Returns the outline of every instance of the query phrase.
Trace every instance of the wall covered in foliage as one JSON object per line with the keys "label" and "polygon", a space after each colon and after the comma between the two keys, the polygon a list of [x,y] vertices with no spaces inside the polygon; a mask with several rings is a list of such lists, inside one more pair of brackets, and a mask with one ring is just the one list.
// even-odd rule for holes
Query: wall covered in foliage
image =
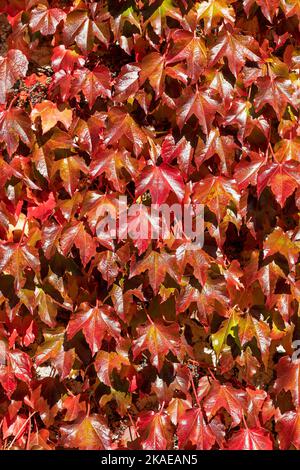
{"label": "wall covered in foliage", "polygon": [[[0,403],[1,449],[44,449],[300,449],[300,365],[297,361],[300,335],[300,240],[299,221],[300,199],[300,131],[299,120],[300,94],[300,0],[127,0],[87,1],[73,0],[0,0]],[[204,204],[204,247],[191,251],[186,240],[171,235],[166,239],[107,237],[96,231],[102,209],[115,206],[120,195],[127,196],[128,204],[141,203],[141,212],[127,221],[129,225],[151,224],[150,203]]]}

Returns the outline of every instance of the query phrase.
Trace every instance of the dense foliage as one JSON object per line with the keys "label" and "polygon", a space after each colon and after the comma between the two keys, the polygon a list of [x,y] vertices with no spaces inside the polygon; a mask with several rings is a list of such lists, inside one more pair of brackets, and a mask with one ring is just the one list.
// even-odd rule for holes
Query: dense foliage
{"label": "dense foliage", "polygon": [[[160,449],[300,449],[300,364],[292,358],[299,338],[300,267],[299,190],[300,141],[299,111],[300,99],[300,0],[165,0],[93,1],[0,0],[0,328],[1,340],[0,393],[1,447],[7,449],[98,449],[125,448]],[[101,207],[114,206],[120,194],[144,206],[135,225],[151,219],[148,213],[149,203],[197,203],[205,205],[205,242],[202,250],[188,251],[185,240],[111,239],[95,235]]]}

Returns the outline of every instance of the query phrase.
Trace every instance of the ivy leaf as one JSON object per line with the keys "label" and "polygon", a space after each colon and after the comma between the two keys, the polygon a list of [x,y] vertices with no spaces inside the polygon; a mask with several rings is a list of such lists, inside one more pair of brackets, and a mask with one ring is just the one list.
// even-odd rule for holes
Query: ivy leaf
{"label": "ivy leaf", "polygon": [[105,137],[104,143],[107,145],[114,145],[118,143],[124,137],[131,142],[136,156],[139,156],[141,152],[146,141],[146,135],[137,124],[134,120],[128,113],[124,112],[122,108],[115,107],[110,110],[108,116],[109,122]]}
{"label": "ivy leaf", "polygon": [[46,5],[40,4],[36,8],[32,10],[29,24],[33,32],[39,31],[44,36],[52,35],[55,33],[59,23],[65,20],[67,15],[63,10],[56,8],[48,9]]}
{"label": "ivy leaf", "polygon": [[76,9],[68,14],[64,27],[63,34],[64,42],[68,47],[75,42],[84,54],[86,54],[91,51],[96,37],[103,45],[108,46],[110,34],[109,33],[109,28],[107,22],[101,21],[101,18],[90,18],[87,10]]}
{"label": "ivy leaf", "polygon": [[215,99],[211,97],[209,91],[199,89],[195,93],[191,87],[185,89],[176,103],[177,107],[176,120],[180,130],[188,120],[193,115],[197,118],[202,129],[205,134],[207,135],[212,125],[213,120],[218,108],[218,103]]}
{"label": "ivy leaf", "polygon": [[245,399],[245,392],[234,388],[230,385],[222,385],[218,382],[214,381],[212,385],[211,389],[204,401],[204,408],[206,413],[209,420],[222,408],[223,408],[228,412],[232,419],[232,425],[237,426],[241,422],[243,414],[243,403]]}
{"label": "ivy leaf", "polygon": [[36,249],[26,244],[11,243],[7,244],[0,244],[0,272],[12,275],[14,278],[14,285],[17,290],[24,286],[25,281],[26,283],[25,274],[25,269],[29,268],[33,270],[33,272],[38,272],[40,268],[40,261],[38,257],[38,253]]}
{"label": "ivy leaf", "polygon": [[74,423],[70,424],[64,424],[60,426],[61,439],[61,443],[64,447],[72,449],[73,448],[77,448],[81,450],[99,450],[112,449],[113,447],[111,435],[110,431],[104,419],[101,415],[95,414],[88,416],[85,415],[85,413],[81,413]]}
{"label": "ivy leaf", "polygon": [[197,82],[204,70],[207,62],[207,52],[205,42],[199,37],[197,37],[191,32],[183,30],[176,30],[172,35],[172,39],[174,44],[167,58],[167,63],[168,65],[186,60],[187,66],[187,73],[191,80],[191,85]]}
{"label": "ivy leaf", "polygon": [[260,110],[268,103],[274,110],[279,120],[280,120],[284,113],[286,107],[288,103],[293,105],[295,101],[295,88],[293,84],[290,80],[279,78],[267,77],[263,77],[258,79],[257,83],[258,89],[254,102],[256,111]]}
{"label": "ivy leaf", "polygon": [[208,424],[206,424],[203,414],[200,407],[195,407],[197,408],[188,409],[184,412],[180,419],[177,431],[178,439],[178,444],[180,449],[186,448],[188,442],[196,446],[196,449],[201,450],[210,450],[214,444],[216,440],[216,438],[212,430]]}
{"label": "ivy leaf", "polygon": [[224,57],[226,57],[228,61],[228,65],[230,70],[236,78],[247,60],[247,59],[254,62],[259,62],[260,58],[252,50],[257,48],[257,44],[251,36],[245,36],[237,33],[237,34],[228,31],[219,37],[216,43],[211,50],[210,61],[210,66],[214,66],[218,62]]}
{"label": "ivy leaf", "polygon": [[261,353],[263,362],[267,369],[271,341],[270,334],[270,329],[267,323],[261,320],[260,321],[253,317],[249,313],[239,322],[239,336],[242,347],[254,337],[256,337],[257,345]]}
{"label": "ivy leaf", "polygon": [[74,72],[72,81],[71,90],[71,96],[76,96],[81,90],[86,98],[91,109],[99,96],[106,98],[111,98],[111,75],[109,70],[107,67],[98,65],[91,71],[84,69],[79,69]]}
{"label": "ivy leaf", "polygon": [[170,420],[168,415],[165,411],[161,410],[160,412],[156,413],[152,411],[145,412],[140,414],[137,421],[137,426],[138,430],[142,437],[142,446],[143,450],[164,450],[169,448],[171,440],[171,431]]}
{"label": "ivy leaf", "polygon": [[228,450],[273,450],[273,445],[268,432],[262,428],[246,428],[235,432],[228,442]]}
{"label": "ivy leaf", "polygon": [[16,49],[10,49],[5,57],[0,57],[0,104],[4,104],[6,101],[7,94],[11,89],[18,79],[25,77],[27,72],[29,63],[26,57],[20,50]]}
{"label": "ivy leaf", "polygon": [[277,422],[276,427],[277,431],[279,435],[279,442],[281,450],[289,450],[293,445],[298,451],[300,447],[300,414],[299,410],[295,411],[289,411],[284,413]]}
{"label": "ivy leaf", "polygon": [[100,305],[97,307],[92,307],[87,303],[80,304],[80,306],[78,311],[72,315],[67,327],[67,335],[68,339],[72,339],[79,331],[82,331],[93,355],[100,350],[102,341],[108,335],[115,338],[118,340],[121,330],[118,321],[112,317],[113,308],[107,305]]}
{"label": "ivy leaf", "polygon": [[281,390],[290,391],[292,396],[295,407],[299,408],[300,402],[300,366],[298,362],[294,362],[287,356],[283,356],[279,361],[277,367],[277,379],[275,383],[274,388],[278,394]]}
{"label": "ivy leaf", "polygon": [[213,27],[217,26],[221,18],[224,18],[229,24],[234,24],[235,18],[234,9],[230,6],[231,0],[209,0],[197,4],[196,10],[197,12],[197,20],[204,19],[205,28],[205,32],[210,32]]}
{"label": "ivy leaf", "polygon": [[236,328],[239,323],[239,313],[234,308],[230,312],[229,316],[222,324],[221,328],[218,329],[217,333],[212,334],[211,337],[212,341],[212,345],[216,353],[217,358],[218,360],[222,351],[226,346],[227,342],[228,336],[232,336],[233,339],[236,335]]}
{"label": "ivy leaf", "polygon": [[179,329],[177,324],[173,323],[166,326],[161,322],[151,322],[150,323],[137,329],[138,338],[134,340],[132,350],[133,350],[134,360],[140,354],[147,349],[151,355],[151,360],[153,365],[160,370],[162,368],[165,356],[170,351],[177,356],[180,345],[179,336]]}
{"label": "ivy leaf", "polygon": [[39,117],[41,121],[43,132],[44,134],[54,127],[59,122],[63,124],[66,129],[69,129],[72,121],[72,110],[67,108],[62,111],[59,110],[56,104],[47,100],[42,103],[37,104],[34,108],[31,113],[31,118],[33,122]]}
{"label": "ivy leaf", "polygon": [[276,253],[282,254],[288,261],[292,268],[297,261],[299,254],[300,250],[296,243],[292,241],[288,234],[284,232],[280,227],[276,227],[268,237],[264,240],[264,257],[271,256]]}
{"label": "ivy leaf", "polygon": [[140,80],[140,85],[143,85],[147,79],[154,90],[156,98],[159,98],[162,94],[164,90],[165,68],[165,57],[156,52],[154,52],[149,54],[144,57],[141,63]]}
{"label": "ivy leaf", "polygon": [[165,252],[160,253],[156,251],[151,251],[147,256],[132,266],[130,274],[130,278],[136,276],[148,270],[149,282],[156,294],[164,280],[167,273],[176,280],[178,277],[176,266],[176,262],[175,257]]}
{"label": "ivy leaf", "polygon": [[45,331],[43,335],[44,337],[44,341],[37,349],[35,356],[35,364],[38,366],[46,362],[46,361],[50,361],[57,370],[60,376],[60,380],[64,380],[70,373],[75,360],[75,349],[70,349],[66,350],[64,347],[65,335],[65,329],[60,327],[54,330]]}
{"label": "ivy leaf", "polygon": [[300,163],[295,161],[289,161],[282,163],[273,163],[264,165],[260,170],[257,183],[257,190],[259,197],[266,186],[270,186],[273,193],[277,201],[282,208],[285,204],[286,200],[298,187],[299,183],[299,171]]}
{"label": "ivy leaf", "polygon": [[16,108],[12,108],[5,111],[0,112],[0,142],[5,142],[8,154],[11,156],[16,152],[20,141],[21,141],[30,148],[32,147],[32,139],[31,122],[29,116],[25,112],[20,109]]}
{"label": "ivy leaf", "polygon": [[141,177],[137,180],[135,196],[138,197],[145,193],[146,189],[150,191],[152,199],[152,203],[160,205],[166,201],[170,192],[173,191],[180,202],[184,199],[185,186],[181,174],[176,168],[164,163],[158,166],[151,163],[144,168]]}

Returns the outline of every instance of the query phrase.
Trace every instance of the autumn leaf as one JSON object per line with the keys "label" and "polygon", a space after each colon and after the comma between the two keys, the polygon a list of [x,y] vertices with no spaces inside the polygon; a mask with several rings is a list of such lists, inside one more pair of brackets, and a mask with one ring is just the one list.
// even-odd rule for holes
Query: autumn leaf
{"label": "autumn leaf", "polygon": [[178,341],[179,331],[178,326],[174,323],[167,326],[160,322],[151,322],[145,326],[138,327],[138,338],[133,341],[133,352],[134,358],[147,349],[150,352],[152,360],[152,364],[160,370],[162,368],[165,355],[170,351],[175,355],[177,355],[179,347],[179,339]]}
{"label": "autumn leaf", "polygon": [[75,448],[82,450],[96,450],[111,449],[113,446],[111,438],[111,434],[107,425],[101,415],[93,414],[87,417],[83,412],[73,424],[63,424],[60,428],[61,438],[61,442],[63,446],[70,449]]}
{"label": "autumn leaf", "polygon": [[7,94],[11,89],[17,80],[25,77],[28,69],[28,61],[26,57],[20,50],[16,49],[10,49],[5,57],[0,57],[0,104],[4,104],[6,101]]}
{"label": "autumn leaf", "polygon": [[212,122],[217,111],[218,107],[218,102],[213,98],[212,98],[207,90],[198,90],[195,92],[190,88],[186,88],[182,94],[178,99],[176,104],[178,109],[177,118],[177,123],[180,129],[181,129],[191,116],[195,116],[198,120],[200,126],[201,126],[204,133],[207,134],[212,126]]}
{"label": "autumn leaf", "polygon": [[97,307],[91,307],[88,303],[83,303],[79,308],[79,310],[71,316],[67,329],[67,335],[70,340],[80,331],[82,331],[93,355],[99,351],[103,339],[109,335],[118,339],[121,331],[118,321],[111,316],[113,309],[107,305],[100,305]]}
{"label": "autumn leaf", "polygon": [[228,442],[228,450],[272,450],[273,446],[272,442],[267,432],[262,428],[246,428],[235,432]]}
{"label": "autumn leaf", "polygon": [[58,122],[62,123],[66,129],[69,129],[72,121],[72,109],[64,109],[62,112],[58,109],[55,103],[49,101],[45,101],[42,103],[40,103],[35,106],[31,113],[31,118],[33,122],[38,118],[41,118],[42,129],[44,134],[54,127]]}
{"label": "autumn leaf", "polygon": [[195,407],[197,408],[187,409],[182,415],[179,423],[177,432],[178,438],[178,444],[180,448],[185,448],[188,442],[196,446],[196,449],[201,450],[210,450],[214,443],[216,439],[210,426],[206,423],[202,412],[200,407]]}
{"label": "autumn leaf", "polygon": [[137,425],[138,430],[142,435],[142,446],[143,450],[164,450],[169,448],[171,436],[170,421],[167,413],[161,410],[160,412],[156,413],[152,411],[142,413],[138,418]]}
{"label": "autumn leaf", "polygon": [[15,153],[18,147],[20,141],[21,141],[30,148],[32,147],[31,140],[32,139],[31,122],[29,116],[25,112],[20,109],[16,108],[12,108],[5,111],[0,112],[0,142],[5,142],[7,149],[8,154],[11,156]]}
{"label": "autumn leaf", "polygon": [[66,19],[66,14],[63,10],[56,8],[48,9],[44,4],[39,4],[31,13],[30,24],[29,22],[31,28],[33,32],[39,31],[41,34],[46,36],[54,34],[59,24]]}
{"label": "autumn leaf", "polygon": [[180,173],[177,169],[167,164],[163,163],[159,166],[151,164],[144,168],[141,177],[137,180],[136,191],[135,193],[137,198],[148,190],[149,190],[151,194],[153,204],[157,204],[159,205],[165,202],[171,190],[174,192],[181,203],[184,197],[184,183]]}

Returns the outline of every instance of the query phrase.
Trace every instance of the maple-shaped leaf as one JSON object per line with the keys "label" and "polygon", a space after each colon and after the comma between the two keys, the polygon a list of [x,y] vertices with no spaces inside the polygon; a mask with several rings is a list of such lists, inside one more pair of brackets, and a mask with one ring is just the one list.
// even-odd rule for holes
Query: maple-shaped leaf
{"label": "maple-shaped leaf", "polygon": [[270,186],[271,189],[278,203],[283,207],[287,198],[299,187],[299,180],[300,162],[294,161],[286,161],[288,162],[279,163],[275,162],[264,165],[260,170],[257,182],[257,192],[259,197],[266,186]]}
{"label": "maple-shaped leaf", "polygon": [[96,177],[104,173],[109,181],[111,181],[116,191],[123,193],[125,190],[127,182],[124,176],[124,169],[134,179],[136,179],[142,166],[143,163],[131,157],[129,152],[125,149],[99,148],[93,157],[90,167],[90,171],[93,177]]}
{"label": "maple-shaped leaf", "polygon": [[179,324],[173,323],[166,325],[161,322],[155,322],[151,321],[147,325],[138,327],[137,331],[138,335],[138,338],[134,340],[132,348],[134,359],[141,353],[146,350],[150,351],[151,358],[151,362],[159,371],[162,368],[165,357],[170,350],[175,356],[178,354],[180,348],[179,331]]}
{"label": "maple-shaped leaf", "polygon": [[100,350],[102,341],[108,335],[118,340],[121,331],[119,323],[114,317],[112,307],[103,304],[96,307],[92,307],[87,303],[80,304],[80,306],[78,311],[72,314],[67,328],[67,333],[68,339],[72,339],[79,331],[82,331],[93,355]]}
{"label": "maple-shaped leaf", "polygon": [[109,121],[107,130],[105,134],[105,139],[104,143],[107,145],[112,145],[119,144],[120,141],[122,141],[122,137],[125,137],[132,145],[136,156],[139,156],[147,139],[146,140],[146,135],[142,129],[138,125],[131,116],[127,113],[121,108],[117,107],[110,108],[108,115],[108,121]]}
{"label": "maple-shaped leaf", "polygon": [[143,204],[137,204],[133,207],[135,207],[134,213],[131,212],[128,216],[126,224],[119,224],[119,231],[118,235],[120,239],[125,239],[129,236],[132,240],[133,244],[138,248],[138,254],[140,255],[145,252],[151,243],[152,242],[151,238],[153,234],[160,234],[160,224],[159,217],[152,213],[150,208]]}
{"label": "maple-shaped leaf", "polygon": [[54,72],[58,72],[62,69],[66,72],[71,72],[77,67],[83,67],[85,63],[84,58],[75,51],[71,49],[67,49],[64,45],[60,45],[53,48],[53,53],[51,59],[51,64]]}
{"label": "maple-shaped leaf", "polygon": [[239,332],[238,332],[241,344],[243,347],[246,343],[250,342],[253,337],[256,338],[257,345],[261,353],[262,359],[265,366],[267,369],[271,341],[270,334],[270,328],[268,324],[262,320],[258,320],[248,313],[247,315],[240,320],[239,325]]}
{"label": "maple-shaped leaf", "polygon": [[184,178],[186,178],[191,168],[191,162],[193,154],[193,150],[191,145],[189,141],[183,136],[176,144],[173,135],[167,135],[162,144],[161,151],[161,156],[164,163],[172,163],[173,160],[176,159],[180,170]]}
{"label": "maple-shaped leaf", "polygon": [[25,269],[29,268],[33,270],[33,272],[38,273],[40,266],[40,261],[38,257],[38,253],[36,249],[26,244],[12,243],[5,244],[3,242],[0,246],[0,272],[12,275],[14,278],[14,285],[17,290],[21,288],[24,284],[25,280]]}
{"label": "maple-shaped leaf", "polygon": [[36,8],[32,10],[29,24],[32,31],[35,32],[39,31],[43,36],[52,35],[55,33],[59,23],[65,20],[67,15],[64,11],[58,8],[49,8],[45,5],[39,4]]}
{"label": "maple-shaped leaf", "polygon": [[63,36],[64,42],[68,47],[75,42],[81,50],[82,52],[86,54],[92,50],[95,39],[96,39],[107,47],[109,42],[110,34],[108,23],[103,21],[101,17],[90,18],[87,10],[76,9],[69,13],[64,24]]}
{"label": "maple-shaped leaf", "polygon": [[222,408],[223,408],[228,412],[232,419],[232,425],[234,426],[238,425],[241,421],[243,416],[243,408],[245,400],[245,391],[234,388],[230,385],[221,385],[218,381],[214,381],[212,385],[211,389],[209,393],[206,397],[204,401],[204,408],[206,413],[209,420]]}
{"label": "maple-shaped leaf", "polygon": [[101,273],[102,277],[106,280],[109,286],[113,283],[117,276],[120,270],[119,264],[121,264],[121,261],[117,254],[109,250],[100,253],[96,255],[96,259],[95,260],[97,264],[97,268]]}
{"label": "maple-shaped leaf", "polygon": [[68,193],[72,196],[76,190],[81,172],[85,174],[88,173],[88,168],[85,163],[83,159],[77,155],[73,155],[65,158],[61,158],[54,161],[51,167],[51,176],[53,177],[58,170],[64,187]]}
{"label": "maple-shaped leaf", "polygon": [[186,410],[191,408],[191,402],[187,400],[185,400],[181,398],[172,398],[168,406],[167,411],[170,417],[171,422],[176,426],[181,422],[182,415],[183,416],[184,415]]}
{"label": "maple-shaped leaf", "polygon": [[285,390],[286,392],[290,391],[293,399],[293,403],[297,409],[300,405],[300,366],[299,361],[293,362],[290,357],[284,355],[279,361],[277,367],[277,378],[274,385],[274,389],[278,394],[281,390]]}
{"label": "maple-shaped leaf", "polygon": [[261,427],[257,428],[250,428],[246,427],[245,429],[241,429],[233,434],[233,435],[229,440],[227,446],[229,450],[273,450],[273,444],[267,431]]}
{"label": "maple-shaped leaf", "polygon": [[105,127],[105,118],[104,113],[95,112],[88,120],[79,119],[74,122],[74,127],[72,130],[74,134],[78,140],[78,147],[88,153],[92,153],[97,148],[102,134]]}
{"label": "maple-shaped leaf", "polygon": [[256,63],[260,61],[259,56],[252,51],[257,48],[257,44],[253,37],[244,35],[237,33],[232,33],[227,31],[219,37],[216,43],[211,49],[210,62],[209,66],[213,66],[223,58],[226,57],[228,61],[228,65],[230,70],[236,78],[247,60],[247,59]]}
{"label": "maple-shaped leaf", "polygon": [[180,11],[174,4],[173,0],[163,0],[157,7],[149,18],[146,20],[145,25],[151,24],[154,31],[158,36],[162,35],[165,29],[167,22],[167,16],[181,22],[182,16]]}
{"label": "maple-shaped leaf", "polygon": [[71,89],[71,96],[76,96],[81,90],[89,104],[91,109],[99,96],[106,98],[111,98],[111,75],[109,69],[103,65],[98,65],[92,70],[84,69],[84,68],[76,70],[73,74]]}
{"label": "maple-shaped leaf", "polygon": [[199,89],[193,91],[192,87],[187,87],[176,101],[177,112],[176,113],[176,122],[181,130],[185,124],[193,114],[198,120],[199,124],[202,128],[203,132],[207,135],[212,125],[212,122],[218,109],[218,102],[210,96],[209,90]]}
{"label": "maple-shaped leaf", "polygon": [[190,250],[188,245],[184,244],[177,248],[176,253],[176,260],[181,273],[184,274],[187,264],[194,268],[194,275],[198,280],[203,287],[207,280],[207,276],[210,264],[210,258],[208,254],[202,249],[196,250]]}
{"label": "maple-shaped leaf", "polygon": [[284,279],[286,277],[284,273],[278,265],[273,261],[272,262],[264,266],[259,270],[257,274],[257,278],[261,286],[262,290],[264,294],[267,298],[267,304],[269,307],[276,287],[277,282],[280,277]]}
{"label": "maple-shaped leaf", "polygon": [[98,377],[101,382],[110,387],[112,386],[111,379],[112,381],[112,375],[114,371],[120,372],[123,366],[129,368],[131,365],[128,356],[124,351],[120,350],[121,351],[115,352],[99,351],[95,359],[94,366]]}
{"label": "maple-shaped leaf", "polygon": [[69,129],[72,121],[72,110],[67,108],[61,111],[58,108],[56,104],[50,101],[46,100],[41,103],[38,103],[33,109],[31,113],[31,118],[33,123],[37,117],[41,118],[42,129],[44,134],[54,127],[58,122],[62,123],[66,129]]}
{"label": "maple-shaped leaf", "polygon": [[220,176],[209,176],[195,184],[193,201],[202,204],[206,204],[211,211],[215,214],[219,222],[225,215],[227,206],[231,201],[238,207],[240,197],[237,185],[234,180]]}
{"label": "maple-shaped leaf", "polygon": [[269,76],[267,77],[259,78],[257,81],[257,85],[258,91],[255,97],[254,102],[255,107],[256,111],[260,111],[264,106],[264,105],[269,104],[274,110],[279,120],[281,119],[285,111],[287,104],[295,105],[296,101],[296,90],[295,86],[291,80],[278,77]]}
{"label": "maple-shaped leaf", "polygon": [[250,156],[250,161],[242,159],[236,166],[234,172],[234,177],[237,182],[239,189],[242,190],[248,187],[248,185],[257,186],[257,179],[260,168],[265,164],[266,160],[264,157],[256,153],[252,153]]}
{"label": "maple-shaped leaf", "polygon": [[199,406],[194,408],[188,409],[183,413],[179,422],[177,432],[179,449],[185,449],[189,442],[193,445],[199,450],[210,450],[214,444],[216,440],[216,438],[209,424],[206,423],[201,409]]}
{"label": "maple-shaped leaf", "polygon": [[157,291],[158,293],[160,287],[164,280],[167,273],[176,280],[178,280],[177,267],[175,256],[164,252],[151,251],[149,254],[133,265],[131,267],[130,277],[134,277],[148,270],[149,281],[156,295]]}
{"label": "maple-shaped leaf", "polygon": [[24,352],[20,350],[16,349],[7,353],[7,360],[8,374],[9,372],[13,373],[16,378],[28,384],[30,384],[32,377],[32,373],[31,371],[32,365],[30,357]]}
{"label": "maple-shaped leaf", "polygon": [[229,110],[224,119],[224,125],[238,125],[238,132],[237,136],[240,142],[243,144],[244,139],[250,135],[253,130],[258,129],[263,135],[268,136],[270,127],[268,122],[262,115],[255,119],[251,117],[251,112],[252,104],[248,101],[236,99],[233,103]]}
{"label": "maple-shaped leaf", "polygon": [[32,137],[31,122],[29,117],[27,113],[20,109],[16,108],[10,108],[10,109],[0,112],[0,142],[5,142],[8,154],[11,156],[15,153],[18,147],[20,140],[30,148],[31,148],[32,144]]}
{"label": "maple-shaped leaf", "polygon": [[183,30],[176,30],[172,35],[172,39],[174,44],[167,58],[167,65],[168,65],[186,60],[187,66],[187,73],[191,80],[192,85],[197,82],[206,65],[207,59],[207,52],[205,43],[202,38],[195,36],[195,34],[191,32]]}
{"label": "maple-shaped leaf", "polygon": [[223,17],[229,24],[234,24],[235,18],[234,8],[230,6],[231,0],[208,0],[196,4],[197,20],[204,19],[204,29],[206,33],[210,32],[212,28],[218,25],[218,24]]}
{"label": "maple-shaped leaf", "polygon": [[244,3],[244,8],[247,14],[248,15],[249,15],[251,7],[256,3],[260,7],[262,12],[269,22],[271,23],[273,22],[273,18],[277,12],[280,4],[280,0],[244,0],[243,5]]}
{"label": "maple-shaped leaf", "polygon": [[217,155],[219,156],[221,163],[221,173],[227,176],[230,174],[230,169],[235,157],[235,152],[238,147],[235,143],[232,136],[222,136],[218,129],[212,129],[207,137],[206,143],[198,145],[195,156],[195,160],[197,165],[199,166],[206,160],[210,159],[212,156]]}
{"label": "maple-shaped leaf", "polygon": [[300,161],[300,140],[298,136],[297,138],[293,139],[284,139],[276,143],[274,148],[275,158],[278,162],[282,162],[292,160]]}
{"label": "maple-shaped leaf", "polygon": [[140,64],[141,71],[140,72],[140,85],[143,85],[147,79],[155,92],[156,98],[159,98],[162,94],[164,90],[165,68],[165,57],[156,52],[154,52],[145,56]]}
{"label": "maple-shaped leaf", "polygon": [[285,257],[288,261],[291,268],[294,266],[297,261],[299,255],[300,249],[294,241],[290,238],[289,234],[283,231],[281,227],[276,227],[270,235],[265,239],[263,247],[264,249],[264,258],[271,256],[276,253],[279,253]]}
{"label": "maple-shaped leaf", "polygon": [[84,401],[80,401],[81,397],[80,393],[79,395],[75,395],[67,396],[65,400],[63,402],[63,408],[66,409],[66,414],[64,418],[64,421],[74,421],[78,418],[79,414],[85,410],[86,409],[86,405]]}
{"label": "maple-shaped leaf", "polygon": [[139,74],[141,69],[138,65],[132,64],[127,64],[123,66],[118,76],[115,81],[114,86],[115,93],[114,94],[114,100],[118,102],[126,101],[130,97],[135,95],[139,88]]}
{"label": "maple-shaped leaf", "polygon": [[141,437],[141,445],[143,450],[165,450],[170,447],[172,433],[170,419],[166,411],[160,410],[159,412],[149,411],[143,412],[139,414],[137,421],[137,428]]}
{"label": "maple-shaped leaf", "polygon": [[204,284],[201,291],[198,289],[189,285],[185,286],[181,291],[176,305],[177,313],[181,313],[188,309],[191,304],[195,302],[199,311],[194,313],[195,317],[204,325],[209,325],[208,317],[216,310],[222,313],[226,308],[228,304],[228,299],[226,296],[226,290],[224,285],[217,280],[213,281],[209,277]]}
{"label": "maple-shaped leaf", "polygon": [[223,322],[221,326],[216,333],[211,335],[212,345],[216,354],[218,360],[223,349],[227,347],[227,342],[228,336],[232,336],[232,338],[236,338],[236,328],[239,323],[239,318],[240,314],[235,308],[230,311],[229,317]]}
{"label": "maple-shaped leaf", "polygon": [[73,222],[61,235],[60,244],[62,251],[65,256],[69,253],[74,245],[78,248],[83,265],[86,266],[96,252],[97,243],[93,237],[88,233],[83,223],[84,222]]}
{"label": "maple-shaped leaf", "polygon": [[35,364],[38,366],[42,364],[47,361],[50,361],[57,370],[60,376],[60,380],[64,380],[65,378],[69,376],[75,360],[75,349],[70,349],[66,350],[64,347],[65,337],[65,329],[61,327],[56,328],[58,329],[46,331],[43,334],[44,338],[44,342],[38,346],[35,356]]}
{"label": "maple-shaped leaf", "polygon": [[82,412],[73,424],[63,424],[60,426],[61,444],[66,448],[77,448],[81,450],[102,450],[107,449],[111,450],[113,448],[111,432],[110,432],[109,428],[102,415],[94,414],[87,416]]}
{"label": "maple-shaped leaf", "polygon": [[159,205],[163,203],[167,200],[170,191],[174,192],[180,202],[184,199],[185,187],[180,171],[176,168],[164,163],[160,165],[154,165],[151,161],[143,170],[139,178],[136,183],[136,187],[135,196],[138,197],[145,193],[146,189],[150,191],[153,205],[154,203]]}
{"label": "maple-shaped leaf", "polygon": [[57,314],[57,307],[54,300],[50,296],[46,294],[44,290],[38,287],[37,287],[35,292],[39,315],[42,321],[50,327],[55,327],[56,323],[55,319]]}
{"label": "maple-shaped leaf", "polygon": [[17,80],[26,76],[28,68],[29,63],[26,57],[20,50],[14,49],[10,49],[5,57],[0,57],[0,104],[4,104],[6,102],[6,98],[7,94],[11,89]]}
{"label": "maple-shaped leaf", "polygon": [[281,450],[289,450],[293,445],[298,451],[300,448],[300,412],[298,407],[298,411],[289,411],[284,413],[277,422],[276,429],[278,433],[279,439],[279,445]]}

